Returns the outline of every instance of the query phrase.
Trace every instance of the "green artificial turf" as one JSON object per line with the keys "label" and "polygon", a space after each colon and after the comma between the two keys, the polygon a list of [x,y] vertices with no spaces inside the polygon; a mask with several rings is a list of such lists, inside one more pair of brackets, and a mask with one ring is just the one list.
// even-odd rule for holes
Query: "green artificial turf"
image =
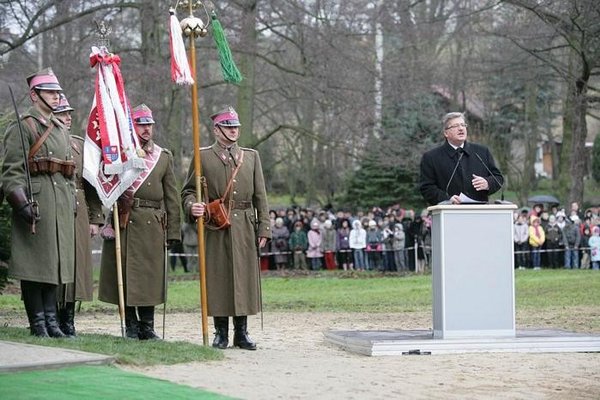
{"label": "green artificial turf", "polygon": [[[46,400],[117,399],[137,400],[164,399],[174,400],[181,399],[231,399],[231,398],[202,390],[157,379],[150,378],[140,374],[123,371],[115,367],[99,366],[82,366],[51,370],[0,374],[0,399]],[[199,377],[200,380],[208,377]]]}

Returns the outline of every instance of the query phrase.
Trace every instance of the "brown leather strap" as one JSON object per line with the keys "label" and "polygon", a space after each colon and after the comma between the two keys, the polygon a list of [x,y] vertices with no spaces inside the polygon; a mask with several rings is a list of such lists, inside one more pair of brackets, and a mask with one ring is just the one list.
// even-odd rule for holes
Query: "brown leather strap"
{"label": "brown leather strap", "polygon": [[223,202],[224,202],[230,191],[232,187],[233,181],[239,170],[243,162],[244,154],[243,150],[240,149],[241,154],[240,157],[239,162],[237,166],[233,172],[232,175],[229,180],[228,184],[224,193],[222,197],[221,198]]}
{"label": "brown leather strap", "polygon": [[[42,136],[38,137],[37,141],[31,146],[29,151],[28,158],[30,161],[36,155],[39,150],[50,134],[52,129],[54,125],[51,122],[48,127]],[[32,120],[32,117],[29,117],[24,119],[24,120],[31,129],[34,136],[37,136],[37,131],[35,126]]]}

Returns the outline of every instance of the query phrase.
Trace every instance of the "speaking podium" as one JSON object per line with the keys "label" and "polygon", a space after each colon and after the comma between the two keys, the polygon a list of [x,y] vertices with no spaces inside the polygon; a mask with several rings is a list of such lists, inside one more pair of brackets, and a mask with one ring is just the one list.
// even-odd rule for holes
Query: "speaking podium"
{"label": "speaking podium", "polygon": [[463,204],[459,205],[438,205],[427,208],[432,214],[432,275],[433,297],[433,322],[434,338],[441,339],[480,337],[500,338],[505,337],[515,337],[515,301],[513,245],[513,212],[518,207],[513,204],[490,205],[486,204]]}

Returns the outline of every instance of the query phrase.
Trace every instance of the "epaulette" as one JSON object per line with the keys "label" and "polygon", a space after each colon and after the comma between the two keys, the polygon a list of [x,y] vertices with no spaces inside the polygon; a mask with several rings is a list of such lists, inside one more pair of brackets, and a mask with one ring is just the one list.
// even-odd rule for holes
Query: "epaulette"
{"label": "epaulette", "polygon": [[72,140],[84,142],[85,140],[84,138],[78,135],[72,134],[71,133],[70,137]]}
{"label": "epaulette", "polygon": [[166,153],[171,156],[173,156],[173,154],[171,150],[170,149],[162,148],[162,151]]}
{"label": "epaulette", "polygon": [[239,148],[243,151],[245,151],[257,153],[257,150],[251,148],[247,148],[241,147]]}
{"label": "epaulette", "polygon": [[212,146],[208,146],[206,147],[202,147],[198,150],[203,151],[204,151],[212,149]]}
{"label": "epaulette", "polygon": [[[27,126],[28,126],[33,130],[35,130],[33,126],[31,121],[33,120],[42,125],[46,127],[51,123],[51,119],[41,118],[38,116],[33,115],[29,113],[25,113],[20,116],[21,121],[25,122]],[[60,122],[61,126],[63,126],[61,121],[56,118],[53,120]]]}

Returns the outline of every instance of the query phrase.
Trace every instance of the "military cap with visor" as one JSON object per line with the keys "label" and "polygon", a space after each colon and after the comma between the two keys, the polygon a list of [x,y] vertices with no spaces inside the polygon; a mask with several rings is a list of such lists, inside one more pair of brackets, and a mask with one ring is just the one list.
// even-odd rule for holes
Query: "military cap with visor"
{"label": "military cap with visor", "polygon": [[214,126],[237,127],[241,126],[238,115],[234,108],[229,106],[224,109],[210,116],[213,121]]}
{"label": "military cap with visor", "polygon": [[60,95],[59,104],[53,111],[54,114],[56,114],[70,111],[74,111],[74,110],[70,105],[67,98],[66,97],[62,92]]}
{"label": "military cap with visor", "polygon": [[63,90],[60,85],[58,80],[51,68],[45,68],[26,78],[27,82],[29,86],[30,90],[62,91]]}
{"label": "military cap with visor", "polygon": [[143,125],[154,124],[155,122],[153,118],[151,109],[145,104],[141,104],[133,108],[132,113],[132,118],[135,124],[139,125]]}

